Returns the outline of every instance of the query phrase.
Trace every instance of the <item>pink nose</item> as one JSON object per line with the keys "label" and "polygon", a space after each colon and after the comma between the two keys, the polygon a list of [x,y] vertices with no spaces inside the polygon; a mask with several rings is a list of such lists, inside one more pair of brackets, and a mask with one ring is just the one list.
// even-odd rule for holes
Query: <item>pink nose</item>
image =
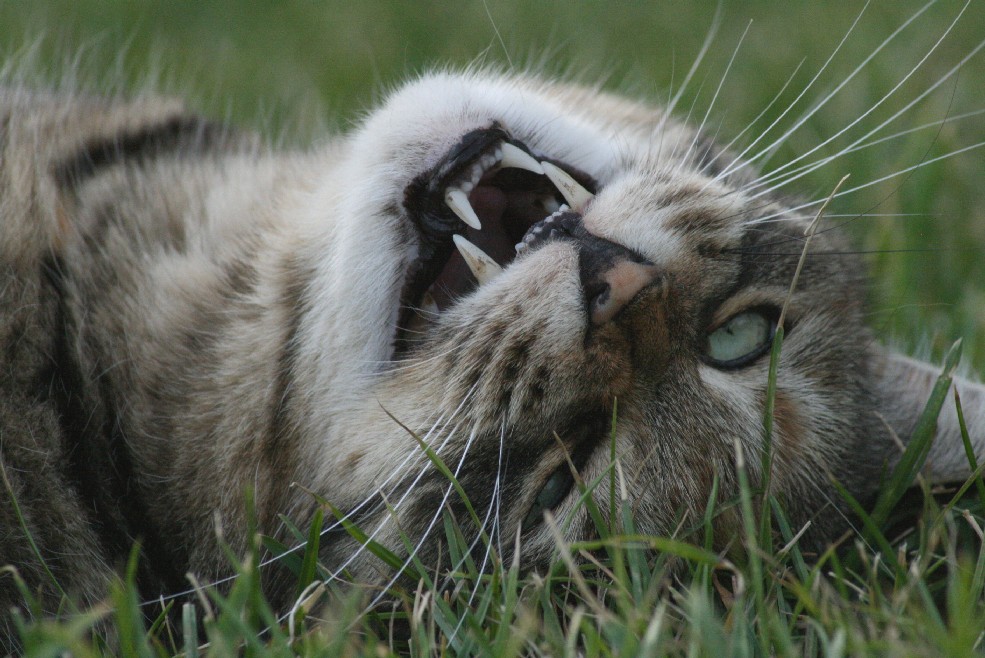
{"label": "pink nose", "polygon": [[592,325],[599,326],[609,322],[645,288],[658,279],[659,275],[657,267],[638,254],[620,245],[590,233],[583,225],[582,214],[563,208],[532,226],[517,247],[518,251],[534,248],[551,240],[571,240],[578,244],[580,276]]}
{"label": "pink nose", "polygon": [[619,258],[613,262],[609,268],[596,274],[597,281],[603,284],[593,298],[589,300],[591,321],[593,325],[598,326],[611,320],[643,289],[655,281],[658,276],[657,268],[654,264],[638,262],[629,258]]}

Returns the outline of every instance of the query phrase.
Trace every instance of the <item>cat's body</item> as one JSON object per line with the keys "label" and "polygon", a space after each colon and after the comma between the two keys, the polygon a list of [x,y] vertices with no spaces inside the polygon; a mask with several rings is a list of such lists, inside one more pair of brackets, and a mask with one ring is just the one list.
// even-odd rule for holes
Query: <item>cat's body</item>
{"label": "cat's body", "polygon": [[[96,601],[137,540],[142,543],[141,585],[146,595],[184,590],[188,571],[209,582],[230,572],[218,537],[240,551],[245,545],[247,498],[253,496],[260,531],[281,535],[280,514],[304,526],[322,495],[391,549],[406,553],[398,532],[407,532],[425,562],[439,552],[434,523],[448,507],[473,535],[459,496],[424,454],[419,438],[454,471],[489,531],[511,548],[520,523],[521,562],[535,567],[549,558],[554,542],[541,514],[572,515],[569,537],[590,536],[592,525],[571,484],[568,459],[589,483],[612,472],[633,502],[641,533],[669,534],[698,523],[716,479],[722,501],[735,496],[737,451],[758,482],[772,326],[788,303],[775,404],[772,490],[784,500],[794,525],[811,524],[806,540],[818,545],[846,526],[845,506],[829,481],[832,476],[867,503],[912,427],[937,373],[881,349],[863,325],[861,265],[834,231],[818,231],[790,302],[787,295],[811,217],[786,200],[755,194],[753,173],[656,109],[587,88],[472,72],[428,76],[400,90],[358,130],[308,153],[278,153],[162,101],[122,102],[8,89],[0,92],[0,453],[9,488],[0,489],[0,561],[12,564],[51,611],[60,597],[45,568],[74,596]],[[323,538],[321,556],[331,570],[345,566],[361,581],[389,577],[383,566],[336,528]],[[928,472],[942,480],[967,473],[953,411],[947,404]],[[477,287],[453,247],[453,234],[463,234],[506,267]],[[985,392],[961,381],[976,450],[985,457]],[[274,564],[265,571],[268,593],[283,605],[292,589]],[[716,549],[728,549],[738,525],[734,511],[716,519]],[[579,181],[562,196],[539,162],[553,163]],[[0,602],[5,608],[20,601],[10,577],[1,579]],[[476,216],[445,201],[462,189]],[[609,485],[595,489],[599,510],[608,510]],[[43,560],[35,556],[24,529],[34,536]],[[13,514],[12,490],[25,522]]]}

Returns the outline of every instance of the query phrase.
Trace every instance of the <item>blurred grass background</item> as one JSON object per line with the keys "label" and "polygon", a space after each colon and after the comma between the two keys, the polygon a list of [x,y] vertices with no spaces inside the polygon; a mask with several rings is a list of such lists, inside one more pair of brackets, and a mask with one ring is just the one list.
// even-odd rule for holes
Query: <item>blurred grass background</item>
{"label": "blurred grass background", "polygon": [[[87,87],[155,88],[187,97],[205,113],[256,128],[291,143],[306,143],[327,129],[346,129],[392,85],[428,67],[479,63],[606,81],[606,87],[661,102],[680,84],[710,29],[719,4],[714,0],[683,2],[434,2],[234,2],[164,2],[88,0],[0,0],[0,51],[7,62],[26,62],[33,82],[45,85],[69,75]],[[879,336],[913,353],[938,356],[956,337],[965,337],[967,359],[981,375],[985,368],[985,154],[982,147],[838,199],[831,213],[844,214],[858,248],[870,253],[872,325]],[[738,45],[742,43],[710,114],[708,129],[726,143],[765,109],[791,75],[794,80],[738,144],[767,127],[810,81],[851,26],[863,4],[854,0],[768,2],[725,0],[713,45],[679,106],[680,116],[703,117]],[[788,187],[789,193],[809,198],[826,195],[841,176],[850,172],[850,188],[985,140],[985,114],[947,123],[943,119],[985,108],[985,53],[980,53],[938,89],[876,136],[885,136],[927,123],[932,127],[846,156]],[[780,148],[769,164],[779,164],[827,139],[862,115],[907,76],[962,10],[963,3],[947,0],[930,6]],[[974,0],[951,33],[902,86],[846,134],[818,151],[814,158],[832,154],[889,117],[936,82],[985,38],[985,3]],[[885,39],[925,5],[911,0],[874,0],[824,74],[783,122],[788,125],[846,78]],[[881,215],[852,218],[857,212]]]}

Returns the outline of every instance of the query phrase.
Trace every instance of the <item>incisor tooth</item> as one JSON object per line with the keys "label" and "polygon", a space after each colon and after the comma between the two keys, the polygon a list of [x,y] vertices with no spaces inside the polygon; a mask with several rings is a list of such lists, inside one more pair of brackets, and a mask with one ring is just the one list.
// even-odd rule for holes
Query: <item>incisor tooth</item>
{"label": "incisor tooth", "polygon": [[541,162],[545,175],[550,179],[563,195],[571,209],[577,212],[582,212],[589,201],[595,196],[583,187],[568,174],[564,171],[556,166],[548,162]]}
{"label": "incisor tooth", "polygon": [[531,156],[518,147],[505,141],[501,146],[502,154],[501,164],[503,167],[524,169],[539,174],[544,174],[544,168]]}
{"label": "incisor tooth", "polygon": [[446,192],[445,201],[449,208],[467,225],[477,230],[481,230],[481,222],[469,203],[467,195],[461,189],[451,189]]}
{"label": "incisor tooth", "polygon": [[453,237],[455,245],[480,285],[490,280],[497,274],[503,270],[493,259],[476,246],[460,235],[456,234]]}

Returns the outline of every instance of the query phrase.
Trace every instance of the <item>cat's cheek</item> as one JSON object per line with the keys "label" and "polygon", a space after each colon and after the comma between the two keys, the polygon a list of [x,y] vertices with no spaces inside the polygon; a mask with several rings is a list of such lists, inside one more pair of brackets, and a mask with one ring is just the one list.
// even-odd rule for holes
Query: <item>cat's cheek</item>
{"label": "cat's cheek", "polygon": [[777,390],[773,403],[773,415],[774,439],[773,444],[776,454],[774,461],[774,476],[781,482],[798,479],[800,475],[799,470],[810,455],[811,449],[808,438],[811,434],[804,405],[792,392]]}

